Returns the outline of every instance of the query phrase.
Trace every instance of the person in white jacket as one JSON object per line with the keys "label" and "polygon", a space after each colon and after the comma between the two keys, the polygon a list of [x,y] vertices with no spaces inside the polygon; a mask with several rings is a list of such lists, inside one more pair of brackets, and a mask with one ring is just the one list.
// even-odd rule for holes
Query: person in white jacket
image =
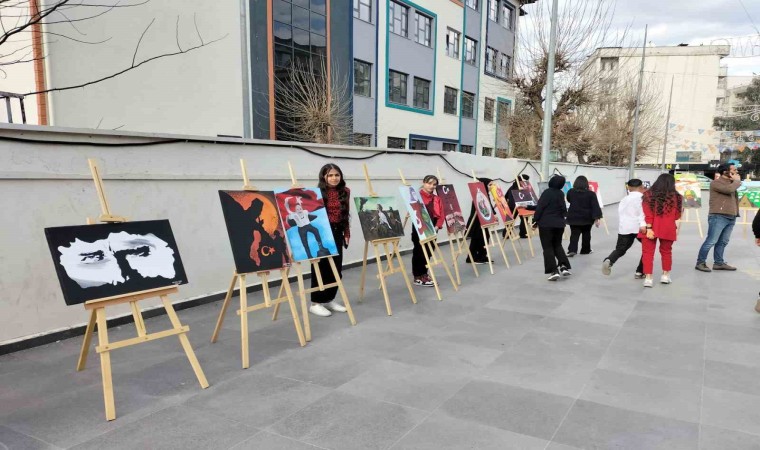
{"label": "person in white jacket", "polygon": [[[637,238],[638,233],[642,230],[645,230],[646,224],[642,204],[642,194],[646,191],[640,179],[631,179],[625,184],[629,194],[622,199],[618,207],[619,219],[619,232],[617,240],[616,247],[603,262],[602,267],[602,273],[610,276],[612,265],[629,250]],[[634,277],[639,280],[644,277],[642,260],[640,259]]]}

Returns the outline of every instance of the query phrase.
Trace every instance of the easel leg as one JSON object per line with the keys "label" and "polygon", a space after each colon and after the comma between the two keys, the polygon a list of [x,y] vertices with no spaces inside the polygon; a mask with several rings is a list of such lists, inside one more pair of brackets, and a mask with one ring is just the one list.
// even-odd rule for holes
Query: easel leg
{"label": "easel leg", "polygon": [[[209,384],[201,367],[193,350],[186,333],[179,333],[178,337],[189,361],[202,388],[205,389],[209,386]],[[174,328],[178,329],[183,327],[178,317],[168,296],[162,294],[161,299],[170,320]]]}
{"label": "easel leg", "polygon": [[[276,298],[280,299],[281,298],[283,297],[284,288],[285,288],[284,284],[288,282],[288,281],[287,277],[281,279],[281,284]],[[272,316],[272,321],[276,321],[277,320],[280,307],[280,303],[276,303],[278,304],[275,304]],[[280,273],[284,273],[286,272],[282,272]]]}
{"label": "easel leg", "polygon": [[211,342],[214,343],[217,341],[219,333],[223,323],[225,315],[233,294],[235,285],[237,281],[238,276],[236,271],[233,271],[233,276],[229,287],[220,311],[214,331],[211,338]]}
{"label": "easel leg", "polygon": [[[100,353],[101,370],[105,407],[106,419],[110,421],[116,418],[114,397],[111,367],[110,354],[110,350],[105,350]],[[96,315],[99,347],[105,348],[109,345],[106,316],[104,308],[96,308],[94,311]]]}
{"label": "easel leg", "polygon": [[[380,282],[381,288],[386,306],[387,313],[390,317],[392,315],[392,311],[390,302],[385,281],[385,273],[381,255],[378,249],[378,244],[373,244],[375,252],[376,263],[378,270],[378,277]],[[386,259],[390,260],[391,257],[390,254],[386,253]],[[387,245],[386,248],[387,251]]]}
{"label": "easel leg", "polygon": [[698,212],[695,212],[696,220],[698,226],[698,230],[700,235],[700,238],[704,238],[703,234],[703,230],[701,224],[701,220]]}
{"label": "easel leg", "polygon": [[609,231],[606,219],[604,218],[601,219],[601,220],[604,225],[605,230],[607,235],[611,234],[609,232]]}
{"label": "easel leg", "polygon": [[[327,256],[331,269],[340,293],[350,321],[351,325],[356,325],[356,321],[347,295],[345,290],[339,273],[333,258],[332,256]],[[321,277],[321,273],[319,276]]]}
{"label": "easel leg", "polygon": [[490,244],[488,240],[488,237],[487,232],[485,228],[481,228],[485,245],[485,249],[487,254],[489,268],[490,272],[492,275],[494,274],[493,265],[490,249]]}
{"label": "easel leg", "polygon": [[241,342],[242,368],[245,369],[249,368],[250,363],[249,356],[249,339],[247,313],[247,293],[246,278],[244,274],[238,275],[239,281],[239,286],[240,310],[239,310],[241,325]]}
{"label": "easel leg", "polygon": [[[502,242],[498,232],[495,228],[492,228],[492,240],[495,240],[498,247],[503,257],[505,264],[510,269],[510,265],[505,251],[504,250],[504,243]],[[508,233],[510,232],[509,230]]]}
{"label": "easel leg", "polygon": [[299,291],[299,295],[301,303],[301,313],[303,318],[305,338],[307,342],[310,342],[312,337],[311,334],[309,313],[305,291],[303,276],[300,263],[293,263],[296,268],[298,287]]}
{"label": "easel leg", "polygon": [[[528,237],[528,243],[531,255],[531,257],[535,257],[534,249],[532,243],[532,239],[533,235],[531,230],[532,228],[532,220],[528,221],[526,221],[526,230]],[[512,244],[514,251],[517,252],[516,248],[513,240]],[[522,264],[520,259],[517,255],[518,263]]]}
{"label": "easel leg", "polygon": [[140,310],[135,301],[129,302],[132,311],[134,322],[138,336],[142,337],[147,334],[145,324]]}
{"label": "easel leg", "polygon": [[[364,295],[365,281],[366,279],[367,265],[368,249],[369,243],[365,241],[363,257],[362,263],[362,267],[360,279],[360,283],[359,302],[361,303],[363,299]],[[380,270],[382,269],[380,266]]]}
{"label": "easel leg", "polygon": [[431,247],[431,242],[429,241],[421,244],[424,256],[427,264],[426,264],[436,292],[437,299],[442,302],[442,298],[439,287],[439,284],[435,275],[433,268],[435,264],[431,263],[431,258],[435,259],[435,254],[433,249]]}
{"label": "easel leg", "polygon": [[86,329],[78,362],[76,370],[81,372],[85,368],[88,356],[89,349],[91,345],[92,337],[94,329],[96,322],[96,314],[95,310],[91,310],[90,317]]}
{"label": "easel leg", "polygon": [[405,269],[405,267],[400,251],[399,246],[400,240],[393,241],[393,255],[397,258],[401,273],[404,278],[406,285],[411,297],[413,304],[417,303],[416,295],[414,292],[411,282]]}
{"label": "easel leg", "polygon": [[[286,268],[281,270],[283,282],[281,287],[284,287],[285,292],[294,322],[294,324],[300,344],[302,347],[306,345],[306,341],[302,327],[301,322],[296,304],[294,300],[293,294],[289,283],[287,283],[289,269]],[[282,298],[279,295],[278,298]],[[277,306],[279,306],[278,302]]]}
{"label": "easel leg", "polygon": [[[513,251],[519,264],[522,264],[520,256],[518,251],[515,245],[515,240],[520,241],[516,236],[513,228],[507,230],[507,234],[504,241],[502,243],[502,250],[509,240],[509,242],[513,248]],[[522,249],[524,250],[521,243],[520,244]],[[532,243],[530,249],[532,250]],[[529,243],[530,245],[530,240]]]}
{"label": "easel leg", "polygon": [[469,258],[470,264],[472,267],[477,278],[478,276],[479,278],[479,272],[473,256],[469,247],[466,240],[466,235],[463,235],[462,238],[460,246],[459,252],[462,253],[462,248],[466,248],[466,251]]}
{"label": "easel leg", "polygon": [[458,284],[453,277],[443,256],[443,252],[441,250],[437,240],[433,242],[436,252],[438,258],[440,258],[441,263],[446,273],[453,285],[455,291],[458,291]]}
{"label": "easel leg", "polygon": [[459,272],[457,259],[460,253],[457,252],[455,248],[459,248],[458,244],[458,240],[455,236],[450,234],[449,237],[449,245],[451,253],[452,259],[453,268],[455,273],[456,281],[457,285],[461,285],[461,281],[460,272]]}

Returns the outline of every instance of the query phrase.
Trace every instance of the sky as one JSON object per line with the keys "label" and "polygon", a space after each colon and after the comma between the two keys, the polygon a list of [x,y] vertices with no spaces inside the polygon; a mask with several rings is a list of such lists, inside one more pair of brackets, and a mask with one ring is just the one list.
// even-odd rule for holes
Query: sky
{"label": "sky", "polygon": [[[723,64],[729,66],[729,76],[750,76],[754,73],[760,74],[760,15],[760,0],[617,0],[614,21],[614,25],[622,29],[631,25],[630,34],[639,42],[643,41],[645,23],[649,25],[648,41],[656,46],[675,45],[682,43],[693,45],[708,45],[712,42],[716,45],[725,45],[725,38],[741,38],[737,42],[744,44],[748,53],[754,43],[754,58],[724,58]],[[543,3],[552,0],[538,0]],[[569,0],[559,0],[561,4]],[[742,2],[747,11],[742,8]]]}

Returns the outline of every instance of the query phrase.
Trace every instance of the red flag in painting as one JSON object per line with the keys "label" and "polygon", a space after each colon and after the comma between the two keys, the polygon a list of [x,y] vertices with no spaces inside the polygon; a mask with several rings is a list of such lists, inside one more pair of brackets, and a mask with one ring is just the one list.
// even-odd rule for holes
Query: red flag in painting
{"label": "red flag in painting", "polygon": [[316,189],[307,189],[295,188],[285,191],[276,193],[277,204],[281,217],[283,217],[283,225],[286,231],[292,226],[286,218],[296,210],[297,205],[300,205],[303,210],[309,214],[324,208],[324,202]]}

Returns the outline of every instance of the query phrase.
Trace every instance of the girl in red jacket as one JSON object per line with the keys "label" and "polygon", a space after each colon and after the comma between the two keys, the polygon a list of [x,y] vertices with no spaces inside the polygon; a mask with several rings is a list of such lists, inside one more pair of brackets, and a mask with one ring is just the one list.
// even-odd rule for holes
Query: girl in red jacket
{"label": "girl in red jacket", "polygon": [[661,174],[649,190],[644,194],[642,203],[646,225],[645,231],[640,232],[639,236],[642,240],[643,263],[645,278],[643,287],[653,287],[652,277],[653,271],[654,255],[657,241],[659,239],[663,273],[659,282],[666,284],[671,284],[670,272],[672,267],[672,246],[677,237],[677,227],[676,222],[681,216],[683,202],[682,197],[675,189],[675,178],[669,174]]}
{"label": "girl in red jacket", "polygon": [[[442,201],[435,193],[439,181],[437,177],[433,175],[428,175],[423,178],[423,183],[420,189],[420,196],[437,231],[443,227],[444,219]],[[432,278],[429,275],[423,248],[419,242],[419,237],[414,227],[412,227],[412,240],[413,244],[412,267],[415,285],[424,286],[433,286]],[[427,256],[432,257],[432,255]]]}

